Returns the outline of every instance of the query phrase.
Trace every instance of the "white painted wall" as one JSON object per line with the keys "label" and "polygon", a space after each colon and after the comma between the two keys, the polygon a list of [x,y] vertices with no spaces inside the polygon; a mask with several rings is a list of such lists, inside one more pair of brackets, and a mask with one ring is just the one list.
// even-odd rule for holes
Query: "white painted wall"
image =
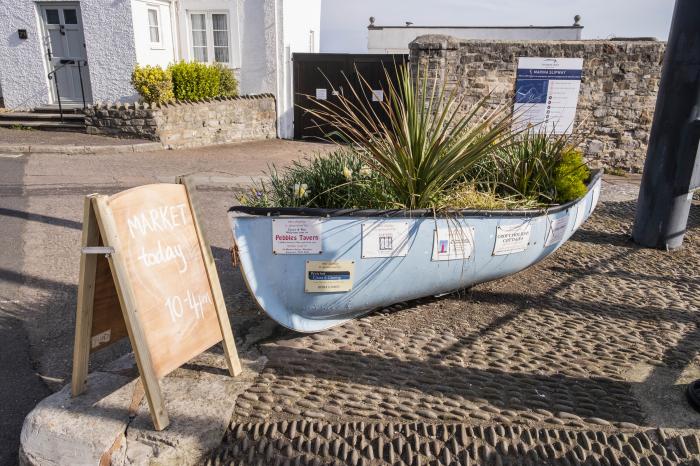
{"label": "white painted wall", "polygon": [[[131,0],[133,27],[134,31],[136,59],[139,64],[165,67],[176,60],[176,53],[173,26],[173,16],[170,2],[146,0]],[[151,44],[148,14],[148,9],[155,9],[159,11],[160,29],[160,44]]]}
{"label": "white painted wall", "polygon": [[[0,85],[3,90],[3,96],[6,107],[11,109],[18,108],[28,108],[48,102],[49,94],[45,68],[36,6],[33,2],[26,0],[11,2],[3,1],[0,5],[0,61],[3,71],[0,77]],[[26,29],[28,33],[28,40],[19,39],[17,29]]]}
{"label": "white painted wall", "polygon": [[[137,97],[130,83],[130,76],[136,60],[130,0],[84,0],[79,2],[82,17],[93,100],[114,101],[134,101]],[[0,1],[0,62],[4,70],[12,70],[1,75],[0,80],[6,107],[10,109],[26,109],[49,103],[49,84],[44,56],[45,48],[42,42],[37,4],[30,0]],[[28,40],[22,40],[18,38],[17,29],[28,29]]]}
{"label": "white painted wall", "polygon": [[408,44],[420,35],[435,34],[444,34],[462,39],[501,40],[580,40],[582,27],[436,27],[395,27],[378,26],[368,28],[368,53],[409,53]]}
{"label": "white painted wall", "polygon": [[293,138],[294,107],[293,100],[293,67],[291,59],[293,53],[319,53],[320,46],[321,0],[284,0],[283,9],[283,32],[282,45],[283,49],[281,66],[278,76],[280,80],[280,90],[277,96],[278,108],[278,129],[279,137],[289,139]]}

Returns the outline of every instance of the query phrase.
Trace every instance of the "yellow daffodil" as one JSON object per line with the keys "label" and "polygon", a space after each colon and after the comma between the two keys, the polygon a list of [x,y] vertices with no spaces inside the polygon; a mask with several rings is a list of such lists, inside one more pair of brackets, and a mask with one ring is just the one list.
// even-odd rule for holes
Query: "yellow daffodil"
{"label": "yellow daffodil", "polygon": [[352,179],[352,177],[353,171],[346,166],[344,166],[342,172],[343,175],[347,181],[351,181]]}

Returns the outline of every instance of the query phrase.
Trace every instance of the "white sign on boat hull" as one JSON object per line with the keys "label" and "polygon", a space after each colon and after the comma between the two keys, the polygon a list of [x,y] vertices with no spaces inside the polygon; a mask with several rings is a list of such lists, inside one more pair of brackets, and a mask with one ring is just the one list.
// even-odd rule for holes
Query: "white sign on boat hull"
{"label": "white sign on boat hull", "polygon": [[274,254],[322,254],[322,224],[320,219],[303,219],[297,218],[295,219],[272,219],[272,248]]}
{"label": "white sign on boat hull", "polygon": [[372,258],[403,257],[407,255],[409,248],[409,223],[402,221],[373,221],[362,224],[362,258]]}
{"label": "white sign on boat hull", "polygon": [[466,260],[472,257],[474,249],[474,244],[475,232],[474,228],[461,225],[453,226],[440,226],[434,232],[434,236],[432,258],[433,261],[458,260]]}
{"label": "white sign on boat hull", "polygon": [[548,224],[547,237],[546,241],[544,246],[547,247],[553,244],[559,243],[563,240],[568,224],[570,216],[568,214],[553,220],[549,220]]}
{"label": "white sign on boat hull", "polygon": [[494,248],[493,255],[506,255],[521,252],[526,250],[528,246],[531,232],[531,226],[530,222],[520,224],[507,226],[498,226]]}

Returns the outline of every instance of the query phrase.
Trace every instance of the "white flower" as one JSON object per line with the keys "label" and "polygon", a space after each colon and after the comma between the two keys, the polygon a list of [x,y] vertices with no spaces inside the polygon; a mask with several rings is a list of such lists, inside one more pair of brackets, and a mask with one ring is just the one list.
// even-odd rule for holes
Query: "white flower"
{"label": "white flower", "polygon": [[362,177],[367,177],[371,176],[372,171],[371,171],[370,167],[366,166],[362,166],[360,170],[359,171],[359,175]]}
{"label": "white flower", "polygon": [[352,177],[353,171],[346,166],[344,166],[342,172],[343,175],[347,181],[351,181],[352,179]]}
{"label": "white flower", "polygon": [[294,194],[295,198],[301,199],[307,196],[309,192],[308,189],[308,185],[305,183],[301,184],[297,183],[294,186]]}

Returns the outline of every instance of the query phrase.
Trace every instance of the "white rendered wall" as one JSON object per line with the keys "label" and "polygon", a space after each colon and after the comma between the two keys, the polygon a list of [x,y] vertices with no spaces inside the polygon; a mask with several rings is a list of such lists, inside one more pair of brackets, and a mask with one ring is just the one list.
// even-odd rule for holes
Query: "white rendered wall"
{"label": "white rendered wall", "polygon": [[278,131],[279,137],[289,139],[293,138],[294,130],[293,125],[294,119],[293,88],[293,65],[291,59],[293,53],[318,53],[320,49],[321,0],[284,0],[283,9],[283,50],[281,67],[279,71],[280,90],[277,96],[278,108]]}
{"label": "white rendered wall", "polygon": [[368,29],[368,53],[409,53],[408,44],[421,35],[434,34],[443,34],[462,39],[489,40],[580,40],[582,27],[563,27],[559,28],[543,27],[472,27],[468,28],[450,27],[377,27]]}
{"label": "white rendered wall", "polygon": [[[170,3],[166,2],[137,0],[132,0],[132,14],[135,42],[136,46],[135,50],[137,63],[141,65],[157,65],[164,67],[176,61],[176,56],[173,32],[173,28]],[[156,9],[159,11],[160,29],[160,36],[161,42],[157,45],[151,43],[148,16],[148,9]]]}
{"label": "white rendered wall", "polygon": [[[5,106],[11,109],[22,109],[37,106],[48,102],[49,94],[44,61],[36,6],[33,2],[26,0],[13,2],[4,1],[0,3],[0,62],[3,70],[0,80]],[[28,33],[28,40],[19,39],[17,29],[26,29]]]}
{"label": "white rendered wall", "polygon": [[[80,3],[93,97],[94,101],[134,101],[137,97],[130,83],[130,76],[136,60],[130,0],[86,0],[75,3]],[[0,82],[6,107],[10,109],[26,109],[49,103],[49,85],[39,24],[40,20],[36,3],[30,0],[0,1],[0,60],[3,70]],[[17,29],[27,29],[29,39],[23,40],[18,38]]]}

